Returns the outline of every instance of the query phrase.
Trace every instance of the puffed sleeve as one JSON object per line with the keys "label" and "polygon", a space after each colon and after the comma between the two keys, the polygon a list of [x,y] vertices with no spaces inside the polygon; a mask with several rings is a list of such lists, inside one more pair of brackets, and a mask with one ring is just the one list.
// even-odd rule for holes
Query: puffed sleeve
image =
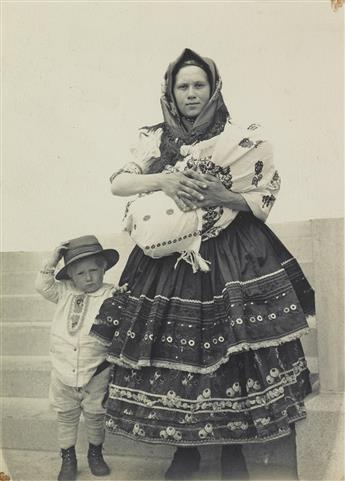
{"label": "puffed sleeve", "polygon": [[143,174],[150,173],[151,165],[160,158],[160,145],[162,132],[162,128],[143,128],[139,130],[139,137],[135,145],[130,150],[132,156],[132,160],[113,173],[109,180],[112,182],[116,177],[122,173]]}
{"label": "puffed sleeve", "polygon": [[251,124],[246,130],[234,124],[228,124],[223,133],[219,136],[212,159],[215,164],[228,169],[228,184],[230,189],[234,192],[239,193],[243,196],[254,215],[260,219],[265,221],[275,201],[280,188],[280,178],[278,173],[274,164],[273,150],[270,142],[266,140],[266,136],[261,126],[257,124]]}
{"label": "puffed sleeve", "polygon": [[267,141],[263,141],[255,148],[250,153],[248,163],[250,171],[246,177],[245,182],[247,184],[242,187],[234,181],[233,190],[241,193],[254,215],[263,221],[266,221],[276,199],[280,189],[281,180],[278,172],[275,167],[273,160],[273,152],[271,144]]}

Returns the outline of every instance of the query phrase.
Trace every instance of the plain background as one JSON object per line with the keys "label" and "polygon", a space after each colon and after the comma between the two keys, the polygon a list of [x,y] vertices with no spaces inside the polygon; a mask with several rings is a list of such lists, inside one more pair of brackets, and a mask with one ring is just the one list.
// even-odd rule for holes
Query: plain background
{"label": "plain background", "polygon": [[270,223],[343,216],[344,84],[344,12],[332,12],[330,0],[288,2],[271,1],[201,2],[2,2],[3,124],[2,171],[3,178],[2,209],[2,250],[48,250],[63,240],[88,233],[107,234],[120,231],[125,199],[111,197],[108,179],[112,172],[130,159],[129,148],[135,141],[138,127],[161,122],[160,85],[166,67],[186,46],[215,60],[223,79],[223,94],[234,121],[244,125],[256,122],[263,124],[274,147],[277,166],[283,180],[281,193],[270,217]]}

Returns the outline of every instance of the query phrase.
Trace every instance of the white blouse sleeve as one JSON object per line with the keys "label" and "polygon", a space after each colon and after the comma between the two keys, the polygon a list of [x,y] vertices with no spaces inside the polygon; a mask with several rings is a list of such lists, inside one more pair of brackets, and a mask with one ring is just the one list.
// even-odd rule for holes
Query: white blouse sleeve
{"label": "white blouse sleeve", "polygon": [[263,221],[266,221],[276,199],[280,189],[281,180],[273,162],[273,152],[271,144],[266,141],[262,141],[247,154],[246,165],[246,175],[240,175],[236,181],[236,168],[234,165],[234,173],[232,191],[241,193],[254,215]]}
{"label": "white blouse sleeve", "polygon": [[143,128],[139,130],[139,137],[137,143],[130,149],[132,156],[132,160],[113,173],[110,179],[111,183],[116,177],[122,173],[142,174],[146,174],[150,172],[150,167],[156,160],[160,158],[160,145],[162,132],[162,128],[155,129]]}

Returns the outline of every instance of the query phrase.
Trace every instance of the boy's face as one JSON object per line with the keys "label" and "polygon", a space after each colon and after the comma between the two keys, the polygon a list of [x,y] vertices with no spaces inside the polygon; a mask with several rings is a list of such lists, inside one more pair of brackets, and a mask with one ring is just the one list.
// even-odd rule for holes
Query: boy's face
{"label": "boy's face", "polygon": [[69,276],[72,280],[76,288],[77,288],[83,292],[88,293],[95,292],[102,286],[103,282],[104,275],[106,263],[105,259],[101,257],[92,256],[84,259],[80,259],[69,266],[68,273]]}

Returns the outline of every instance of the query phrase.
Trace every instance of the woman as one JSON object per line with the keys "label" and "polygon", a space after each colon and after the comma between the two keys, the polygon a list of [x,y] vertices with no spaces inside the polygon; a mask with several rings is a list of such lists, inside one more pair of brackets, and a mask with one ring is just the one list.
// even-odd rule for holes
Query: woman
{"label": "woman", "polygon": [[[310,391],[309,375],[299,337],[308,330],[306,316],[314,313],[313,292],[296,261],[264,223],[279,190],[280,178],[273,169],[269,144],[262,140],[253,141],[250,133],[258,128],[254,123],[237,139],[221,94],[221,81],[214,62],[188,49],[168,67],[162,99],[164,123],[142,129],[134,160],[111,177],[113,195],[130,195],[161,190],[174,199],[180,210],[204,208],[205,222],[200,253],[210,264],[210,272],[194,272],[187,263],[177,262],[177,254],[157,259],[148,258],[138,246],[133,249],[119,283],[128,283],[131,292],[105,301],[92,331],[93,335],[110,344],[108,360],[116,365],[110,382],[106,422],[108,431],[146,442],[176,445],[177,449],[165,479],[189,479],[199,467],[200,457],[197,446],[211,444],[222,445],[221,469],[223,479],[249,479],[241,448],[242,444],[264,442],[288,435],[294,422],[305,417],[303,399]],[[247,168],[246,151],[257,156],[257,161],[248,175],[255,189],[248,193],[231,192],[231,169],[222,172],[210,161],[204,174],[191,169],[184,172],[170,172],[186,146],[194,146],[213,137],[217,146],[223,138],[223,151],[236,157],[234,164]],[[220,232],[212,228],[222,214],[222,206],[239,212],[228,227]]]}

